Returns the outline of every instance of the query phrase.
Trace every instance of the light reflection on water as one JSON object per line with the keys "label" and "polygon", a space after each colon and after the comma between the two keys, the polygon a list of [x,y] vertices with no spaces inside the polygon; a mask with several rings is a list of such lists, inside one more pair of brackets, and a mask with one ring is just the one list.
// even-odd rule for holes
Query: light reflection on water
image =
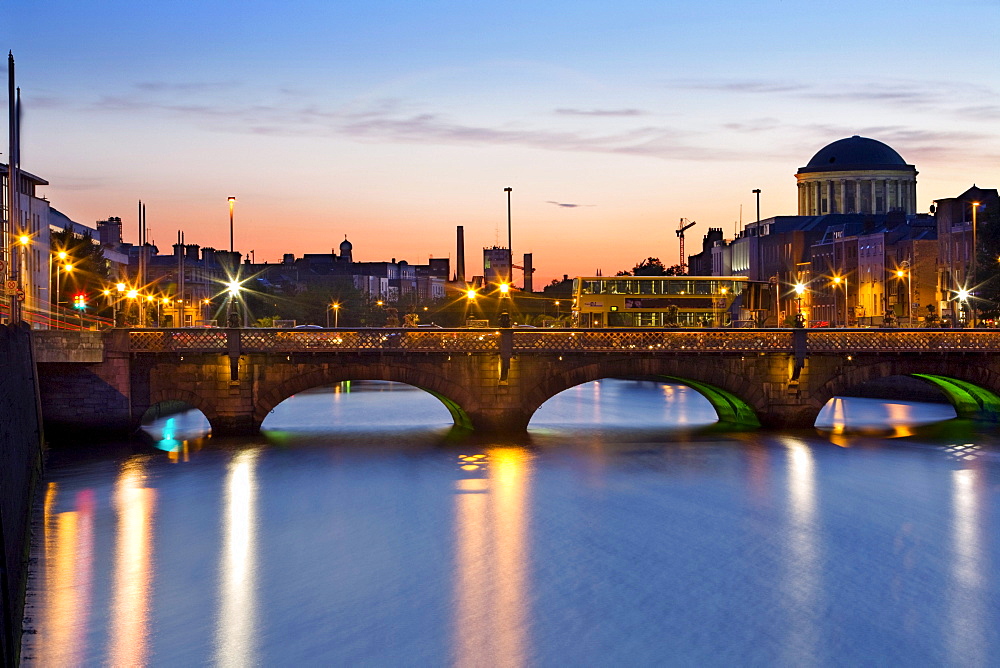
{"label": "light reflection on water", "polygon": [[[839,406],[842,433],[706,433],[678,431],[679,416],[699,427],[715,419],[707,402],[680,386],[608,381],[575,388],[541,408],[526,438],[512,443],[447,441],[449,414],[436,400],[414,389],[356,386],[347,392],[303,393],[276,412],[267,437],[246,440],[206,439],[207,424],[197,412],[179,414],[150,427],[156,447],[52,452],[37,522],[28,628],[24,646],[25,665],[353,665],[708,665],[907,664],[996,665],[1000,660],[1000,546],[1000,455],[994,435],[952,421],[938,437],[914,427],[912,437],[889,440],[852,431],[851,417],[888,421],[921,418],[938,407],[846,399]],[[333,412],[340,431],[316,433]]]}

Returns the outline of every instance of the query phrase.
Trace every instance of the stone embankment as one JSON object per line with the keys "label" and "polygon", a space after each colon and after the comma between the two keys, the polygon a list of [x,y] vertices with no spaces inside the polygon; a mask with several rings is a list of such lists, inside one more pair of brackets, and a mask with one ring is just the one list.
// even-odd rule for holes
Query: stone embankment
{"label": "stone embankment", "polygon": [[34,488],[42,469],[43,439],[37,377],[30,330],[25,326],[0,326],[0,573],[2,616],[2,645],[4,665],[17,665],[20,645],[21,619],[23,609],[31,508]]}

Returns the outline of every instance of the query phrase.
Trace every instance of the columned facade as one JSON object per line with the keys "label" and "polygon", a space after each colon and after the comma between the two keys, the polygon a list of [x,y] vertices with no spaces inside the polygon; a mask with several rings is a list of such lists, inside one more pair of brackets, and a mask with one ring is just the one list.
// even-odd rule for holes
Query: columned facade
{"label": "columned facade", "polygon": [[798,182],[798,215],[809,216],[858,213],[867,214],[883,214],[892,211],[901,211],[907,214],[916,214],[916,168],[909,165],[890,147],[876,140],[855,136],[834,142],[820,150],[796,175]]}

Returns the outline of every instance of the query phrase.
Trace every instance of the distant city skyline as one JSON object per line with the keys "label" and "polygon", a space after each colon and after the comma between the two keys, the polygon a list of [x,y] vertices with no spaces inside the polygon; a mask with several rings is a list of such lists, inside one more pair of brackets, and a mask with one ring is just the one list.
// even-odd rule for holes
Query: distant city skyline
{"label": "distant city skyline", "polygon": [[886,142],[917,168],[917,210],[927,211],[933,199],[954,197],[973,185],[1000,186],[1000,81],[995,34],[1000,18],[997,2],[909,3],[894,0],[877,4],[848,1],[827,9],[773,2],[571,4],[564,2],[471,6],[454,2],[344,4],[293,2],[272,8],[263,3],[84,4],[60,1],[7,7],[0,34],[15,57],[23,103],[22,168],[51,182],[42,191],[57,209],[83,224],[121,215],[127,241],[136,242],[136,200],[147,202],[150,240],[168,247],[182,228],[192,244],[229,248],[229,196],[235,195],[235,247],[260,262],[334,250],[347,234],[359,261],[455,257],[455,227],[465,226],[467,275],[481,273],[479,248],[506,243],[506,187],[512,187],[513,258],[533,252],[536,290],[562,275],[612,274],[652,255],[671,265],[679,261],[675,228],[682,217],[699,223],[687,233],[689,249],[713,226],[728,236],[755,217],[754,188],[761,188],[761,217],[796,214],[795,172],[827,143],[856,134]]}

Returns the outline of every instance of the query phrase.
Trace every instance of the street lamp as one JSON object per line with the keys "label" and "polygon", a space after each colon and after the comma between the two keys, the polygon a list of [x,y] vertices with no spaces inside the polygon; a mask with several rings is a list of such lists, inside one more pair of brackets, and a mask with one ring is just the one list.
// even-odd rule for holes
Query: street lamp
{"label": "street lamp", "polygon": [[[972,209],[972,247],[971,251],[972,257],[972,285],[976,286],[978,282],[977,273],[977,212],[980,202],[975,201],[971,203]],[[976,327],[977,311],[977,306],[974,296],[971,303],[971,313],[972,317],[971,326]]]}
{"label": "street lamp", "polygon": [[[959,305],[959,313],[963,310],[961,307],[961,303],[965,301],[967,305],[970,295],[970,291],[966,288],[963,287],[957,291],[956,295],[958,299]],[[958,326],[958,323],[954,323],[954,326]]]}
{"label": "street lamp", "polygon": [[723,314],[726,308],[726,296],[728,293],[728,287],[721,287],[720,290],[721,297],[719,301],[720,311],[718,315],[717,326],[720,327],[724,326],[724,319]]}
{"label": "street lamp", "polygon": [[802,297],[806,290],[806,286],[800,282],[795,284],[794,289],[796,294],[797,310],[795,321],[796,321],[796,326],[803,326],[804,322],[801,305]]}
{"label": "street lamp", "polygon": [[[342,306],[338,303],[333,303],[330,307],[334,313],[334,328],[339,328],[339,310]],[[327,327],[329,327],[329,309],[327,315]]]}
{"label": "street lamp", "polygon": [[510,285],[507,283],[501,283],[499,286],[499,292],[501,293],[501,297],[508,297],[509,295]]}
{"label": "street lamp", "polygon": [[234,313],[232,309],[234,300],[238,300],[241,289],[241,283],[236,280],[231,280],[227,285],[227,291],[229,296],[227,314],[227,326],[232,327],[239,326],[239,318],[238,314]]}
{"label": "street lamp", "polygon": [[[27,266],[27,248],[31,240],[30,236],[22,234],[18,238],[18,243],[21,249],[17,272],[19,294],[12,295],[10,301],[11,306],[10,310],[12,322],[18,322],[24,319],[21,310],[22,307],[17,303],[22,294],[28,293]],[[16,311],[15,310],[15,304],[17,304]],[[15,311],[17,315],[15,318]]]}
{"label": "street lamp", "polygon": [[757,259],[757,277],[763,277],[762,259],[760,219],[760,197],[762,190],[758,188],[751,191],[756,197],[756,224],[757,246],[756,261]]}
{"label": "street lamp", "polygon": [[234,215],[234,205],[236,200],[236,196],[229,196],[228,199],[229,208],[230,226],[230,253],[234,253],[234,227],[233,223]]}
{"label": "street lamp", "polygon": [[164,306],[169,305],[170,301],[168,297],[164,297],[164,298],[157,300],[157,328],[161,327],[161,305]]}
{"label": "street lamp", "polygon": [[513,261],[511,229],[511,197],[512,187],[505,187],[504,190],[507,195],[507,207],[508,229],[508,238],[509,274],[507,278],[511,282],[513,279]]}
{"label": "street lamp", "polygon": [[[59,306],[61,302],[60,295],[60,275],[59,273],[61,264],[64,263],[68,256],[67,251],[60,251],[55,254],[49,253],[49,280],[51,280],[53,265],[53,257],[59,261],[55,264],[56,274],[55,309],[55,321],[58,329],[60,319]],[[52,301],[50,293],[50,303],[54,302]]]}
{"label": "street lamp", "polygon": [[[837,289],[843,280],[840,276],[834,276],[832,281],[835,286],[838,286],[833,289],[833,305],[834,309],[832,318],[834,327],[838,327],[839,325],[838,321],[839,317],[837,303]],[[845,304],[845,328],[846,326],[846,302]],[[845,302],[846,300],[846,294],[845,296]]]}
{"label": "street lamp", "polygon": [[913,315],[912,298],[912,269],[909,260],[903,260],[900,264],[901,269],[897,270],[896,274],[897,278],[901,279],[905,276],[907,280],[907,310],[908,316],[907,320],[908,326],[913,327],[912,319]]}

